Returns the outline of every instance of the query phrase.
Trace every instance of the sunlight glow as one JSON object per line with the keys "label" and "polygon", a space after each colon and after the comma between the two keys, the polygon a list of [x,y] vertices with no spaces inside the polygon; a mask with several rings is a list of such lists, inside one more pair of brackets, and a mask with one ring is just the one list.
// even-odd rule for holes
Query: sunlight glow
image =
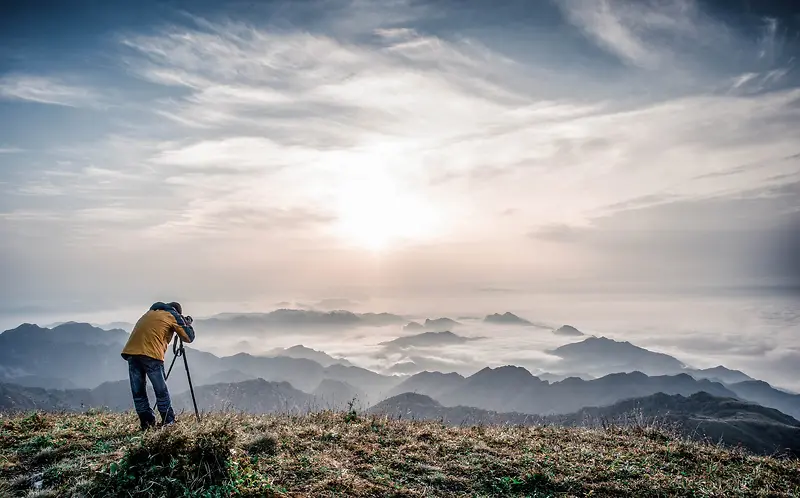
{"label": "sunlight glow", "polygon": [[398,180],[384,172],[373,170],[349,176],[341,185],[337,194],[339,223],[337,227],[337,234],[347,241],[357,246],[374,251],[382,251],[390,249],[393,244],[420,242],[434,235],[438,222],[439,215],[430,203],[411,192],[403,191]]}

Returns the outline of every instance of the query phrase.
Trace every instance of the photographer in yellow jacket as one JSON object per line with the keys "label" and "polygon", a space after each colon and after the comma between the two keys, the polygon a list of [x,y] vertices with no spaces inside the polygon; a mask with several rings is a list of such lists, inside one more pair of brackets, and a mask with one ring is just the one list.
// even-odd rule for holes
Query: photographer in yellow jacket
{"label": "photographer in yellow jacket", "polygon": [[191,343],[195,337],[191,316],[183,317],[181,304],[174,302],[168,303],[156,302],[138,321],[120,355],[128,361],[130,383],[134,406],[140,421],[142,430],[156,425],[155,415],[151,409],[146,389],[146,381],[147,377],[152,384],[162,425],[169,425],[175,422],[175,416],[165,378],[164,357],[175,332],[184,343]]}

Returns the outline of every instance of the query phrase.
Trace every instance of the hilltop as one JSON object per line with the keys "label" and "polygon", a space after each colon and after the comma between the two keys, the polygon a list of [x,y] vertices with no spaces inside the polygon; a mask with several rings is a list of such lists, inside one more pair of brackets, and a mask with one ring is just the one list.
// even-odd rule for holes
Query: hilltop
{"label": "hilltop", "polygon": [[696,440],[710,439],[729,448],[740,447],[754,454],[800,458],[800,421],[773,409],[735,399],[716,397],[704,392],[694,394],[688,397],[659,393],[651,396],[626,400],[608,406],[584,408],[572,414],[543,416],[514,412],[499,412],[464,406],[444,406],[431,397],[422,394],[406,392],[380,402],[368,410],[373,413],[418,420],[435,420],[448,425],[478,425],[482,424],[521,425],[553,425],[565,427],[596,427],[610,424],[624,427],[657,424],[662,427],[669,427],[672,432]]}
{"label": "hilltop", "polygon": [[33,487],[35,496],[333,496],[586,496],[735,496],[796,496],[800,489],[800,461],[755,456],[676,438],[661,430],[646,427],[594,429],[576,428],[497,426],[448,427],[436,422],[402,421],[376,415],[324,412],[302,416],[275,415],[259,416],[229,413],[206,414],[200,424],[185,414],[174,427],[138,433],[134,414],[90,413],[65,415],[36,413],[0,419],[0,495],[25,496]]}

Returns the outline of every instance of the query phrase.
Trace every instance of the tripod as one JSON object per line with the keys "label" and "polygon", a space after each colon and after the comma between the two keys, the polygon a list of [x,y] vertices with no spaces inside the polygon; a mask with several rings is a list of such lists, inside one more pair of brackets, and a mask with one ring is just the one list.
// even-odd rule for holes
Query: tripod
{"label": "tripod", "polygon": [[197,406],[189,369],[188,365],[188,361],[186,356],[183,342],[176,333],[172,347],[174,356],[169,368],[165,376],[165,381],[168,379],[176,360],[179,356],[183,357],[184,364],[186,372],[195,413],[197,421],[200,421],[199,412]]}

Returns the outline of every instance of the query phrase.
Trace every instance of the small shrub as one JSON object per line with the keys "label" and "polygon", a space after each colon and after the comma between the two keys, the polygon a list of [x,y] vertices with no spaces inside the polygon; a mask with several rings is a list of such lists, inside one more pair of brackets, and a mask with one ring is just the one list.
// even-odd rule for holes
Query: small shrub
{"label": "small shrub", "polygon": [[46,417],[39,412],[33,412],[19,421],[19,429],[23,431],[40,431],[49,428],[51,424]]}
{"label": "small shrub", "polygon": [[243,445],[245,450],[252,454],[266,455],[273,456],[278,452],[278,440],[273,434],[264,434],[253,438],[253,439]]}
{"label": "small shrub", "polygon": [[116,495],[129,493],[133,494],[146,483],[151,496],[181,496],[224,484],[228,478],[228,461],[234,448],[235,434],[231,428],[222,424],[202,424],[198,426],[185,427],[177,426],[149,432],[139,442],[128,449],[121,460],[110,464],[108,470],[96,484],[96,491]]}
{"label": "small shrub", "polygon": [[345,421],[348,423],[353,422],[358,420],[358,415],[354,407],[355,403],[355,399],[353,399],[348,402],[348,410],[345,416]]}
{"label": "small shrub", "polygon": [[342,436],[338,433],[334,431],[330,431],[321,435],[320,440],[327,442],[333,442],[340,441]]}
{"label": "small shrub", "polygon": [[547,496],[543,493],[551,493],[560,490],[558,485],[551,480],[549,476],[539,473],[515,477],[509,477],[491,478],[485,484],[485,490],[494,495],[516,495],[524,492],[526,496]]}
{"label": "small shrub", "polygon": [[59,448],[49,447],[45,447],[40,451],[32,456],[30,461],[35,465],[41,465],[49,463],[61,458],[61,454],[63,453],[63,450]]}
{"label": "small shrub", "polygon": [[49,448],[52,444],[53,440],[50,435],[35,435],[22,444],[19,451],[22,455],[33,455],[40,452],[40,450]]}

